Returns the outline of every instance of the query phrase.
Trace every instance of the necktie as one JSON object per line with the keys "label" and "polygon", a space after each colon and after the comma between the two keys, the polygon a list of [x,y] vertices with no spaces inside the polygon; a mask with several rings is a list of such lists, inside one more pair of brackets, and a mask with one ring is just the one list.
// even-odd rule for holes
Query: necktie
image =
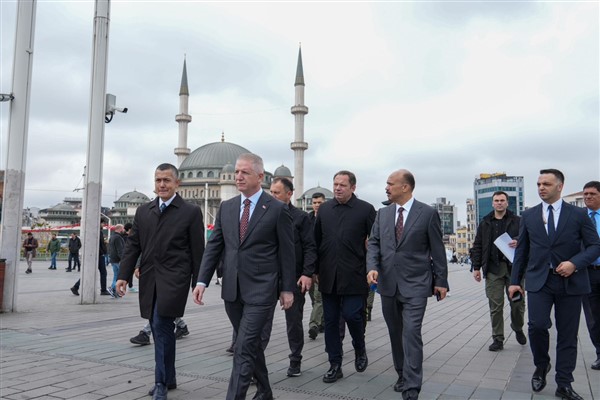
{"label": "necktie", "polygon": [[554,235],[555,231],[555,225],[554,220],[553,209],[552,205],[548,205],[548,235],[549,239],[552,239]]}
{"label": "necktie", "polygon": [[597,226],[596,215],[599,213],[596,211],[592,211],[589,215],[593,225],[597,230]]}
{"label": "necktie", "polygon": [[167,207],[168,206],[164,203],[163,202],[160,206],[160,212],[163,213],[164,211]]}
{"label": "necktie", "polygon": [[250,214],[250,206],[251,202],[249,199],[245,199],[243,203],[244,203],[244,207],[242,215],[240,222],[240,242],[243,241],[244,237],[245,237],[248,226]]}
{"label": "necktie", "polygon": [[397,244],[399,243],[402,237],[404,227],[402,226],[404,225],[403,218],[403,213],[404,209],[405,208],[401,207],[398,210],[398,216],[396,224],[396,240]]}

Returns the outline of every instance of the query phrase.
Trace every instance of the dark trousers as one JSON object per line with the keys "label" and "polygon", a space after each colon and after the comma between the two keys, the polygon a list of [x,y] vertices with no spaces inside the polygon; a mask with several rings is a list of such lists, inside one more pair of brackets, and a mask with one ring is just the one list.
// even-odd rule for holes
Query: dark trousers
{"label": "dark trousers", "polygon": [[395,296],[381,296],[382,310],[389,333],[394,367],[399,376],[403,377],[405,390],[413,389],[419,392],[421,388],[423,375],[422,371],[423,355],[422,325],[427,303],[427,298],[405,298],[397,292]]}
{"label": "dark trousers", "polygon": [[[80,270],[80,266],[79,253],[77,253],[69,252],[68,261],[68,269],[73,269],[77,268],[78,272]],[[73,267],[71,267],[71,264],[73,260]]]}
{"label": "dark trousers", "polygon": [[288,341],[291,353],[289,354],[290,361],[300,362],[302,358],[302,352],[304,344],[304,336],[302,319],[303,317],[303,310],[305,302],[305,295],[297,291],[294,294],[294,298],[292,307],[285,311]]}
{"label": "dark trousers", "polygon": [[[236,334],[233,359],[233,365],[226,400],[241,400],[245,399],[253,374],[257,382],[257,393],[271,393],[271,390],[261,338],[265,325],[271,324],[276,303],[264,305],[243,304],[238,293],[238,301],[231,302],[225,301],[225,309]],[[267,336],[270,336],[270,328]]]}
{"label": "dark trousers", "polygon": [[176,346],[176,342],[174,330],[174,318],[170,317],[162,317],[157,313],[156,299],[153,308],[153,313],[150,322],[152,333],[154,337],[155,357],[155,383],[161,383],[165,385],[176,382],[175,362]]}
{"label": "dark trousers", "polygon": [[342,365],[342,342],[340,336],[340,314],[344,319],[348,327],[352,340],[352,344],[355,350],[361,351],[365,349],[365,313],[366,299],[367,295],[346,295],[328,294],[322,293],[325,327],[325,341],[329,362],[332,364]]}
{"label": "dark trousers", "polygon": [[98,262],[98,269],[100,273],[100,282],[101,292],[105,292],[107,288],[107,276],[106,263],[106,259],[104,255],[99,255]]}
{"label": "dark trousers", "polygon": [[577,337],[581,312],[582,295],[568,295],[565,290],[565,278],[549,273],[546,283],[538,292],[528,292],[529,340],[535,366],[543,368],[550,363],[549,348],[549,330],[552,325],[550,316],[553,305],[555,309],[555,321],[557,333],[556,358],[556,371],[555,380],[558,386],[569,386],[574,381],[572,373],[576,366],[577,350]]}
{"label": "dark trousers", "polygon": [[600,358],[600,270],[596,270],[588,269],[592,292],[588,296],[584,295],[582,301],[587,326],[590,338],[595,348],[597,358]]}

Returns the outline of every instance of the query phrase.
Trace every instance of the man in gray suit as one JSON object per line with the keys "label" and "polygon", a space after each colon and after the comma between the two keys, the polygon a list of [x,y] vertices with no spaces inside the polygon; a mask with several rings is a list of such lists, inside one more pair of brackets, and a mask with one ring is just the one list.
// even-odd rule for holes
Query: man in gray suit
{"label": "man in gray suit", "polygon": [[377,291],[381,294],[383,315],[388,327],[394,365],[399,377],[394,387],[394,391],[401,392],[404,400],[417,399],[422,385],[423,343],[421,333],[422,323],[428,299],[433,293],[441,300],[445,297],[448,289],[446,256],[443,242],[439,215],[433,208],[414,199],[412,195],[415,185],[414,177],[408,170],[398,170],[390,175],[387,181],[386,193],[392,204],[378,211],[368,242],[367,257],[367,281],[378,285]]}
{"label": "man in gray suit", "polygon": [[227,314],[237,335],[234,348],[233,366],[227,396],[228,400],[245,399],[253,373],[257,382],[257,392],[253,399],[266,400],[273,398],[261,342],[261,332],[265,324],[272,319],[278,296],[283,310],[289,309],[293,302],[293,293],[296,288],[294,230],[291,215],[287,206],[262,190],[261,186],[264,176],[263,161],[258,155],[248,153],[238,156],[235,168],[236,186],[242,194],[222,203],[216,217],[214,230],[204,252],[196,287],[193,294],[195,303],[202,305],[203,294],[221,260],[223,277],[222,294]]}

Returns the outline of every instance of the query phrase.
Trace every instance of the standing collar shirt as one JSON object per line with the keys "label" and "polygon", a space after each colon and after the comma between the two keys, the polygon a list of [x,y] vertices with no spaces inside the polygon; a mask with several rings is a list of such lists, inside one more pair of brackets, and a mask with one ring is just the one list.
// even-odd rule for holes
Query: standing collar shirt
{"label": "standing collar shirt", "polygon": [[[588,216],[591,218],[589,219],[594,218],[596,223],[595,226],[598,234],[600,237],[600,209],[598,210],[594,210],[587,208]],[[591,264],[596,265],[600,265],[600,257],[599,257]],[[593,215],[592,215],[595,211],[596,213],[597,214]]]}
{"label": "standing collar shirt", "polygon": [[546,229],[546,232],[548,232],[548,214],[549,216],[548,209],[549,205],[552,205],[553,209],[553,215],[555,231],[558,224],[560,214],[562,207],[563,200],[561,199],[560,199],[554,203],[550,204],[546,203],[547,202],[542,202],[543,213],[543,217],[544,225]]}
{"label": "standing collar shirt", "polygon": [[262,187],[260,190],[251,196],[250,197],[246,197],[242,194],[241,193],[240,214],[240,221],[242,216],[244,208],[244,200],[249,199],[251,203],[250,202],[249,221],[251,218],[254,210],[259,199],[263,192]]}
{"label": "standing collar shirt", "polygon": [[400,205],[396,203],[395,224],[397,223],[398,218],[399,214],[398,211],[400,207],[404,208],[403,212],[403,216],[404,226],[406,223],[406,221],[411,208],[414,202],[414,197],[411,197],[404,205]]}

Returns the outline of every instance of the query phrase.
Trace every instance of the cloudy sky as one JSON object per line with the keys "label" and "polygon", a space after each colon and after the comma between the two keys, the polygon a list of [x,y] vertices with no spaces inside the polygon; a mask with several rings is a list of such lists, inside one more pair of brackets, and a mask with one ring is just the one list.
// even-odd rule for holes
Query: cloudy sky
{"label": "cloudy sky", "polygon": [[[399,168],[411,169],[418,181],[414,197],[429,203],[442,196],[459,206],[459,219],[464,220],[465,199],[473,196],[473,180],[480,172],[504,172],[525,177],[526,205],[538,203],[535,185],[539,168],[556,167],[566,174],[565,194],[579,191],[585,182],[600,177],[599,80],[599,2],[490,2],[302,3],[114,1],[111,5],[108,82],[107,89],[129,113],[117,115],[105,128],[103,205],[111,207],[116,197],[134,189],[152,195],[154,166],[162,162],[176,163],[178,96],[184,53],[187,57],[190,103],[189,147],[193,149],[219,140],[223,130],[227,141],[237,143],[262,156],[270,172],[283,163],[293,170],[293,154],[289,147],[294,135],[293,101],[298,42],[302,43],[306,90],[305,140],[310,144],[305,154],[305,189],[320,184],[330,188],[334,171],[348,168],[358,175],[357,195],[377,205],[385,198],[384,187],[388,173]],[[39,1],[37,9],[25,194],[25,206],[48,207],[76,194],[86,160],[94,3],[90,1]],[[16,1],[0,0],[0,92],[11,92]],[[0,104],[0,165],[5,168],[9,105]]]}

